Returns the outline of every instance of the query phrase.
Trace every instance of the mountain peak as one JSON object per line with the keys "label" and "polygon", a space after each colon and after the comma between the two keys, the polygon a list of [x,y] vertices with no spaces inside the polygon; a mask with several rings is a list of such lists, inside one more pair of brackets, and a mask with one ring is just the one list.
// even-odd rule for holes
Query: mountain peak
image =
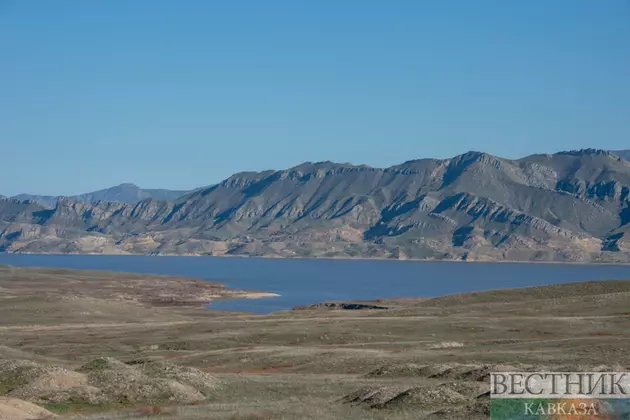
{"label": "mountain peak", "polygon": [[461,159],[477,159],[488,158],[492,158],[496,159],[497,157],[489,153],[479,151],[471,150],[467,152],[457,156],[453,159],[463,158]]}

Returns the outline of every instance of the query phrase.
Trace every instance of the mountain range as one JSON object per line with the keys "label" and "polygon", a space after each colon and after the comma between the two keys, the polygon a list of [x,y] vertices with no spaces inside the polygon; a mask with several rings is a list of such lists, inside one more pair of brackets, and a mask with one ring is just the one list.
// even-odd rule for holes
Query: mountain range
{"label": "mountain range", "polygon": [[125,202],[120,195],[95,201],[96,196],[62,197],[50,208],[34,200],[0,199],[0,251],[23,253],[117,253],[175,255],[235,255],[283,257],[375,258],[461,260],[569,261],[630,262],[630,246],[626,234],[630,232],[630,162],[620,157],[628,152],[584,149],[553,154],[539,154],[513,160],[473,151],[448,159],[420,159],[385,168],[327,162],[305,163],[286,170],[238,173],[215,185],[188,192],[172,192],[177,198],[160,199],[152,196],[133,202]]}
{"label": "mountain range", "polygon": [[[92,192],[68,197],[69,198],[78,201],[92,203],[99,201],[110,201],[132,203],[149,198],[168,200],[175,200],[189,191],[181,191],[161,189],[143,189],[132,183],[124,183],[113,187]],[[12,198],[21,201],[27,200],[34,201],[45,207],[54,208],[57,202],[61,196],[34,195],[32,194],[21,194],[11,197]]]}

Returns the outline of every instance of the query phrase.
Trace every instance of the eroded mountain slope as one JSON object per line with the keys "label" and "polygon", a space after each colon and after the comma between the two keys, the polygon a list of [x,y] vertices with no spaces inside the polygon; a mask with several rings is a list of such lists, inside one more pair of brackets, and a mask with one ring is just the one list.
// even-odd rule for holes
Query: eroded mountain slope
{"label": "eroded mountain slope", "polygon": [[164,201],[151,198],[132,203],[101,201],[92,204],[64,198],[51,210],[35,203],[8,199],[0,201],[0,248],[12,252],[80,252],[295,256],[461,259],[562,260],[628,261],[626,234],[630,216],[630,163],[615,154],[600,150],[589,149],[554,154],[534,155],[518,160],[505,159],[479,152],[469,152],[451,159],[426,159],[410,161],[386,169],[328,162],[306,163],[286,170],[238,173],[218,184],[189,193],[174,201]]}

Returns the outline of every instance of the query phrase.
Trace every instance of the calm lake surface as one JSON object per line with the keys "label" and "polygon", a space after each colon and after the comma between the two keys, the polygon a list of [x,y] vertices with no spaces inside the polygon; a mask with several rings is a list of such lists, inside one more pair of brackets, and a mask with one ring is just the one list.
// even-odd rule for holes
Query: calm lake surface
{"label": "calm lake surface", "polygon": [[357,300],[405,296],[420,296],[429,297],[455,293],[501,288],[519,287],[592,280],[630,279],[630,266],[561,264],[426,262],[372,260],[329,260],[208,257],[170,257],[83,255],[25,255],[0,253],[0,263],[21,266],[57,267],[186,276],[224,282],[231,288],[257,290],[278,293],[280,297],[258,299],[212,302],[211,308],[262,313],[288,309],[295,306],[320,302],[326,300]]}

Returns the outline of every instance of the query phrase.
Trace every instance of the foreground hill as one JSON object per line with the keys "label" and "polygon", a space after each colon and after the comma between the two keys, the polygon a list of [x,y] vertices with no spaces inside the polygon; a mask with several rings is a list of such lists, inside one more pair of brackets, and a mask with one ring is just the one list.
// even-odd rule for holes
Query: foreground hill
{"label": "foreground hill", "polygon": [[189,193],[174,201],[149,198],[133,203],[104,201],[85,203],[75,199],[63,198],[51,210],[31,201],[0,200],[0,249],[11,252],[114,253],[394,258],[492,260],[629,261],[630,246],[626,241],[630,218],[630,162],[604,150],[587,149],[554,154],[534,155],[514,161],[479,152],[471,152],[446,160],[428,159],[414,160],[385,169],[328,162],[306,163],[286,170],[238,173],[216,185]]}
{"label": "foreground hill", "polygon": [[[93,203],[99,201],[110,201],[132,203],[149,198],[168,200],[173,200],[185,194],[188,191],[183,191],[160,189],[143,189],[131,183],[125,183],[113,187],[88,193],[67,197],[82,202]],[[54,208],[60,196],[35,195],[29,194],[19,194],[10,198],[20,201],[28,200],[36,202],[47,208]]]}

